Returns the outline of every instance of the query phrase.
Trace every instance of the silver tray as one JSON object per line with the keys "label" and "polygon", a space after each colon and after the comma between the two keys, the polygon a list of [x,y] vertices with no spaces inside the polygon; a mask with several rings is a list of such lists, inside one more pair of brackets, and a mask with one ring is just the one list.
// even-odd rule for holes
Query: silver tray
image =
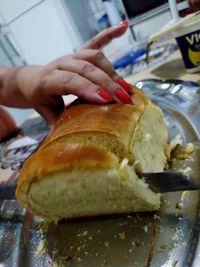
{"label": "silver tray", "polygon": [[[161,209],[158,213],[140,213],[121,216],[102,217],[68,222],[62,221],[56,226],[52,224],[48,225],[37,217],[32,218],[26,211],[20,208],[14,200],[10,201],[6,200],[0,202],[0,267],[51,266],[87,267],[92,266],[98,267],[102,266],[113,267],[166,267],[170,266],[175,267],[200,266],[200,242],[199,238],[200,226],[200,195],[198,191],[193,191],[188,194],[176,193],[165,194]],[[194,175],[199,178],[200,174],[200,90],[197,85],[189,82],[175,81],[144,80],[135,84],[144,90],[154,102],[163,109],[171,140],[179,133],[184,143],[191,142],[195,144],[194,160],[176,161],[174,168],[185,168],[190,166]]]}

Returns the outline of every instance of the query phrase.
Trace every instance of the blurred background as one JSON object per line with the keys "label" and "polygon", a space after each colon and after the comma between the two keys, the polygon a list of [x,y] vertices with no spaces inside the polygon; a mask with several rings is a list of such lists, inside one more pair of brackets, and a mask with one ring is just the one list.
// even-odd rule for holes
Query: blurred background
{"label": "blurred background", "polygon": [[[78,50],[88,40],[102,30],[116,24],[125,19],[129,20],[129,28],[124,36],[114,41],[104,49],[104,52],[112,62],[133,48],[141,48],[151,34],[154,33],[171,20],[171,12],[168,0],[150,0],[146,1],[136,0],[44,0],[22,0],[18,1],[8,0],[0,0],[0,63],[9,66],[21,66],[29,64],[45,64],[63,55],[71,53]],[[18,125],[22,123],[33,111],[31,110],[21,110],[8,108],[9,112],[13,115]],[[183,11],[187,11],[189,7],[187,1],[179,1],[177,3],[177,9],[180,15],[184,15]]]}

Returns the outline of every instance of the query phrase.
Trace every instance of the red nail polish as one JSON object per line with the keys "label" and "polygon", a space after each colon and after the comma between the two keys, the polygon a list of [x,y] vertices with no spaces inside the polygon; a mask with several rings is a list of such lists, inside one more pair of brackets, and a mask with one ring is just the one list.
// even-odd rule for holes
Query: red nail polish
{"label": "red nail polish", "polygon": [[125,90],[130,91],[132,90],[132,86],[128,83],[122,78],[121,77],[116,80],[116,81],[119,85],[125,89]]}
{"label": "red nail polish", "polygon": [[123,103],[127,104],[132,103],[132,99],[131,98],[126,91],[125,92],[122,88],[118,88],[115,92],[115,96]]}
{"label": "red nail polish", "polygon": [[97,92],[99,95],[100,96],[104,99],[110,101],[112,100],[112,96],[109,92],[102,88],[99,88]]}

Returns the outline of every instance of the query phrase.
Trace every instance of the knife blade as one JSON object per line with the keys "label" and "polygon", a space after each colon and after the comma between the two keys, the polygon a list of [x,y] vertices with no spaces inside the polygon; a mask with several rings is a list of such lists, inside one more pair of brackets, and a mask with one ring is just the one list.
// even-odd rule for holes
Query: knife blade
{"label": "knife blade", "polygon": [[200,190],[200,181],[189,175],[180,172],[168,171],[164,171],[166,172],[148,173],[141,173],[140,176],[141,177],[149,184],[149,186],[154,192],[159,193],[163,193],[179,191],[183,191],[188,190],[186,191],[195,190]]}

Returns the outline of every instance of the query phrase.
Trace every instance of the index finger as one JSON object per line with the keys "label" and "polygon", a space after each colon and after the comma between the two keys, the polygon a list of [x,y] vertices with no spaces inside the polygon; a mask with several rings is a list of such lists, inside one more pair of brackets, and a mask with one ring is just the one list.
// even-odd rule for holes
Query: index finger
{"label": "index finger", "polygon": [[100,50],[90,49],[82,49],[77,53],[73,55],[73,57],[74,59],[83,60],[87,61],[93,64],[97,67],[102,70],[106,73],[113,79],[117,77],[118,75],[115,70],[112,64]]}
{"label": "index finger", "polygon": [[122,21],[119,25],[115,26],[112,27],[101,32],[94,37],[87,43],[83,46],[83,49],[101,49],[108,44],[114,39],[123,35],[127,29],[128,27],[128,23],[125,19],[125,21]]}

